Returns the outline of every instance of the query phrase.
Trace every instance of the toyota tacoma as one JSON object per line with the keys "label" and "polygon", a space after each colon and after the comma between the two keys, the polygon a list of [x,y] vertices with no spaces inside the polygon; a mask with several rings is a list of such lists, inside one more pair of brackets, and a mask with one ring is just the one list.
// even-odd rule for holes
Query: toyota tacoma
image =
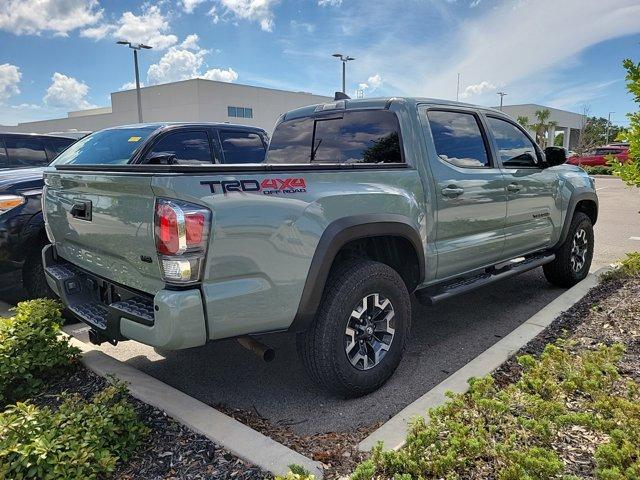
{"label": "toyota tacoma", "polygon": [[243,161],[242,155],[226,165],[168,159],[157,146],[170,131],[138,126],[119,128],[104,148],[90,147],[92,136],[63,153],[45,175],[44,214],[51,245],[42,250],[47,282],[74,315],[91,327],[92,340],[116,342],[131,339],[165,350],[197,347],[214,340],[283,331],[296,332],[298,352],[310,376],[323,387],[340,396],[359,396],[375,390],[391,376],[402,358],[411,325],[411,293],[428,305],[541,266],[549,282],[567,288],[587,276],[593,253],[598,204],[593,181],[581,168],[567,164],[564,149],[551,147],[542,151],[521,126],[499,111],[459,103],[415,98],[343,99],[290,111],[278,118],[264,162]]}

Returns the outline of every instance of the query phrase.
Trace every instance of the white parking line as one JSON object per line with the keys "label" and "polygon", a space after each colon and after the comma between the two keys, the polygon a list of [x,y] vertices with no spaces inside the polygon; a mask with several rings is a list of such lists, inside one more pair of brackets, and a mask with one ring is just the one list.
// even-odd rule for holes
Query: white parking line
{"label": "white parking line", "polygon": [[640,237],[634,236],[628,238],[631,240],[640,241]]}
{"label": "white parking line", "polygon": [[607,188],[609,187],[599,187],[601,188],[596,188],[596,191],[599,191]]}

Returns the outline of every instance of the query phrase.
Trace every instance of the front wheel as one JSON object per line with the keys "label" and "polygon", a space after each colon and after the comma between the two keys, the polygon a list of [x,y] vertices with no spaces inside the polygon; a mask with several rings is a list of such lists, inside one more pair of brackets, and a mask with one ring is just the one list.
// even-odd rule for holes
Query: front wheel
{"label": "front wheel", "polygon": [[562,287],[570,287],[576,284],[585,278],[589,272],[592,260],[594,248],[594,240],[593,225],[590,218],[585,214],[581,212],[575,212],[567,237],[563,244],[557,250],[555,260],[543,266],[544,273],[546,278],[550,283]]}
{"label": "front wheel", "polygon": [[396,271],[382,263],[366,260],[354,260],[341,265],[332,273],[327,283],[320,308],[312,326],[297,337],[298,351],[309,374],[317,383],[334,394],[344,397],[356,397],[375,391],[392,375],[401,360],[410,328],[411,308],[409,293],[402,279]]}

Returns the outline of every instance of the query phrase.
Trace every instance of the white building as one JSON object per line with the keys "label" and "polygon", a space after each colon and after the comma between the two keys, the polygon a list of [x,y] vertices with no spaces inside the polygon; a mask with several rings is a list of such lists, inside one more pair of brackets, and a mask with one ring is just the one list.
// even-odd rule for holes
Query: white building
{"label": "white building", "polygon": [[[556,126],[548,129],[547,136],[547,146],[553,146],[556,134],[560,131],[564,132],[563,147],[572,150],[577,146],[579,139],[579,133],[586,123],[586,116],[581,114],[535,104],[521,104],[519,105],[504,105],[501,110],[514,119],[516,119],[521,116],[527,117],[530,123],[535,123],[537,120],[535,113],[538,110],[549,110],[550,115],[547,121],[556,122]],[[530,133],[535,137],[535,132]],[[493,107],[499,110],[500,107]]]}
{"label": "white building", "polygon": [[[309,93],[288,91],[200,79],[193,79],[141,88],[143,120],[147,122],[163,121],[206,122],[225,122],[242,124],[260,127],[271,133],[275,122],[281,113],[303,106],[330,101],[330,97],[315,95]],[[111,107],[100,108],[71,112],[64,118],[21,123],[16,126],[0,126],[0,130],[30,133],[66,132],[75,130],[82,131],[94,131],[113,126],[138,123],[136,89],[111,93]]]}

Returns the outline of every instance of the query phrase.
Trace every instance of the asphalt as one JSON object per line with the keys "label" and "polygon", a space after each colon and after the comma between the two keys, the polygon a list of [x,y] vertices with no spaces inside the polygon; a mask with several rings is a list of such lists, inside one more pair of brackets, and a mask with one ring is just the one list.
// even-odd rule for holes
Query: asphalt
{"label": "asphalt", "polygon": [[[333,431],[347,431],[360,424],[370,424],[388,419],[523,323],[564,291],[548,285],[539,268],[513,279],[507,280],[429,308],[414,303],[412,335],[404,359],[390,381],[371,395],[356,400],[342,400],[327,395],[308,379],[296,355],[294,337],[289,334],[275,334],[261,339],[276,349],[276,359],[270,363],[263,363],[232,340],[215,342],[196,349],[160,354],[137,342],[124,342],[115,347],[104,345],[100,347],[102,351],[212,406],[223,404],[231,407],[252,410],[273,422],[290,426],[296,433],[309,434]],[[640,237],[640,193],[625,188],[619,180],[599,177],[596,182],[600,199],[600,216],[596,229],[596,249],[592,271],[616,260],[630,250],[640,250],[640,241],[629,237]],[[83,325],[68,325],[66,329],[81,339],[87,339]],[[0,299],[9,301],[8,293],[13,287],[0,292]]]}

